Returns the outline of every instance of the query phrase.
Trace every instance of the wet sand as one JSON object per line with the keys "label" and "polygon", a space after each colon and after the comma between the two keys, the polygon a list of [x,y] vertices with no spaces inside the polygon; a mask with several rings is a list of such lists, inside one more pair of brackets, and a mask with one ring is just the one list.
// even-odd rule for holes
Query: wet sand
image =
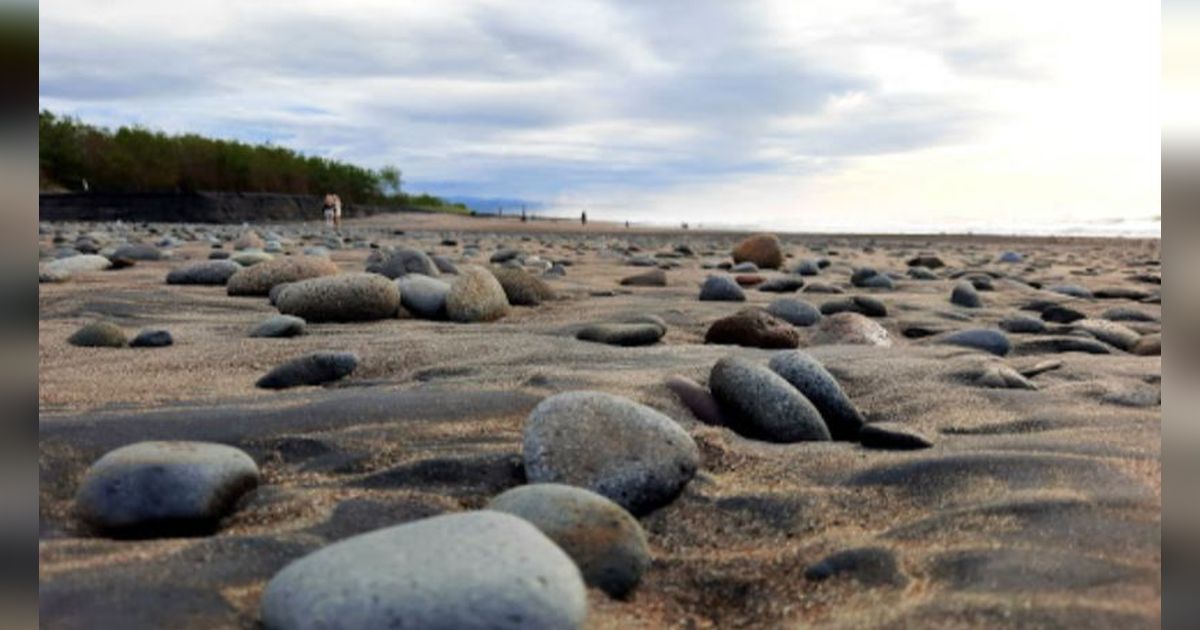
{"label": "wet sand", "polygon": [[[140,261],[131,268],[89,273],[39,288],[40,533],[41,622],[46,627],[254,627],[264,582],[287,562],[340,538],[434,514],[479,508],[498,492],[522,483],[521,424],[538,400],[557,392],[586,389],[618,394],[658,409],[684,426],[702,449],[702,469],[675,502],[641,519],[655,562],[627,602],[590,590],[589,628],[954,627],[1157,627],[1160,613],[1161,359],[1112,349],[1109,354],[1058,353],[1028,342],[1067,333],[1009,334],[1015,351],[1002,358],[916,335],[995,326],[1031,301],[1048,298],[1093,316],[1126,305],[1161,319],[1160,305],[1132,299],[1079,299],[1033,288],[1026,281],[1159,291],[1159,241],[922,236],[782,235],[789,268],[803,258],[827,257],[832,264],[813,279],[842,288],[846,295],[792,294],[816,305],[855,294],[884,301],[892,347],[811,344],[815,329],[799,328],[802,347],[824,363],[870,422],[896,423],[932,438],[934,448],[908,452],[871,450],[847,442],[770,444],[699,422],[662,383],[676,373],[706,382],[713,363],[732,354],[763,364],[773,351],[702,343],[709,324],[748,305],[765,305],[780,295],[747,289],[747,303],[698,301],[699,284],[712,272],[701,261],[726,259],[740,235],[593,224],[581,231],[577,222],[402,215],[349,222],[345,233],[379,245],[407,245],[461,261],[464,245],[478,243],[478,265],[504,246],[549,260],[572,260],[564,278],[546,277],[558,297],[535,307],[516,307],[499,322],[471,324],[402,319],[350,324],[309,324],[307,335],[289,339],[248,338],[250,328],[276,311],[264,298],[227,297],[224,287],[166,285],[164,276],[184,260],[203,260],[211,249],[199,241],[174,247],[174,260]],[[114,542],[88,534],[72,514],[72,497],[85,467],[110,448],[145,439],[202,439],[237,445],[258,460],[265,482],[212,537]],[[352,377],[332,385],[273,392],[254,388],[255,379],[284,360],[316,350],[354,350],[362,360]],[[837,551],[876,547],[895,559],[899,570],[874,585],[845,577],[814,583],[804,569]],[[662,341],[650,347],[613,347],[573,339],[581,324],[655,314],[670,325]],[[133,333],[150,326],[170,329],[175,345],[158,349],[75,348],[65,341],[78,327],[101,317]],[[848,280],[855,266],[905,273],[909,257],[928,250],[946,262],[935,280],[898,279],[894,290],[853,288]],[[697,253],[668,258],[667,287],[622,287],[619,279],[646,270],[628,265],[629,256],[671,252],[683,243]],[[974,382],[986,366],[1002,363],[1022,371],[1052,359],[1062,366],[1031,377],[1039,389],[990,389]],[[965,310],[948,302],[957,270],[995,272],[994,290],[981,292],[985,307]],[[348,247],[331,252],[342,271],[362,271],[370,249]],[[1142,334],[1160,332],[1159,322],[1124,323]],[[1005,249],[1024,253],[1022,263],[995,263]],[[280,226],[279,232],[322,234],[317,226]]]}

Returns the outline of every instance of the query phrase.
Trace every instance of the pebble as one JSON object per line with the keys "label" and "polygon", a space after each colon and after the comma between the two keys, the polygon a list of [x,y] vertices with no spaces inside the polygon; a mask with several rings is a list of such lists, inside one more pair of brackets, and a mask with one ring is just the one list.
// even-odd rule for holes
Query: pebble
{"label": "pebble", "polygon": [[119,247],[109,256],[110,260],[121,259],[126,259],[136,261],[155,261],[164,259],[166,257],[160,249],[150,244],[127,244]]}
{"label": "pebble", "polygon": [[580,340],[595,342],[618,346],[637,346],[650,345],[658,342],[665,333],[665,328],[652,323],[600,323],[588,325],[576,333],[576,338]]}
{"label": "pebble", "polygon": [[85,325],[74,332],[67,340],[71,345],[83,347],[124,347],[127,342],[126,336],[120,327],[110,322],[104,321],[97,321]]}
{"label": "pebble", "polygon": [[1103,312],[1100,317],[1109,321],[1132,322],[1158,322],[1159,318],[1140,310],[1129,307],[1114,307]]}
{"label": "pebble", "polygon": [[713,276],[707,277],[702,286],[700,292],[699,299],[703,301],[745,301],[746,297],[742,288],[731,279],[725,276]]}
{"label": "pebble", "polygon": [[244,267],[250,267],[273,260],[274,255],[260,251],[245,251],[229,256],[229,259]]}
{"label": "pebble", "polygon": [[811,304],[803,300],[795,298],[780,298],[771,302],[766,308],[769,313],[795,326],[807,327],[818,323],[822,317],[821,311]]}
{"label": "pebble", "polygon": [[158,329],[148,329],[140,332],[130,343],[130,347],[164,347],[173,345],[173,338],[169,331]]}
{"label": "pebble", "polygon": [[365,270],[369,272],[383,275],[391,279],[399,278],[410,273],[416,273],[431,277],[440,275],[440,270],[430,257],[421,251],[409,248],[398,248],[389,252],[384,253],[374,261],[370,261]]}
{"label": "pebble", "polygon": [[797,277],[789,277],[785,276],[771,279],[759,285],[757,290],[765,292],[786,293],[795,292],[804,287],[804,281]]}
{"label": "pebble", "polygon": [[458,271],[457,267],[448,257],[441,255],[433,255],[431,258],[440,273],[451,275],[457,275]]}
{"label": "pebble", "polygon": [[820,269],[815,260],[805,259],[796,265],[792,272],[802,276],[815,276],[820,273]]}
{"label": "pebble", "polygon": [[1015,263],[1019,263],[1024,260],[1024,256],[1017,252],[1009,251],[1005,251],[998,257],[997,262],[1010,264]]}
{"label": "pebble", "polygon": [[1161,333],[1155,333],[1142,336],[1129,350],[1132,354],[1140,356],[1161,356]]}
{"label": "pebble", "polygon": [[316,352],[290,360],[275,367],[256,382],[257,387],[267,389],[282,389],[300,386],[314,386],[338,380],[352,373],[358,365],[358,356],[350,352]]}
{"label": "pebble", "polygon": [[290,315],[284,315],[280,314],[269,317],[257,325],[250,333],[249,337],[270,338],[284,338],[302,335],[305,333],[306,322],[302,318]]}
{"label": "pebble", "polygon": [[841,576],[849,577],[861,585],[870,587],[881,586],[904,587],[910,582],[900,569],[893,553],[885,548],[870,547],[845,550],[834,553],[806,569],[804,573],[805,579],[812,581],[820,581]]}
{"label": "pebble", "polygon": [[225,285],[232,276],[242,269],[241,265],[229,260],[210,260],[189,265],[170,271],[166,277],[166,283],[176,285]]}
{"label": "pebble", "polygon": [[532,482],[555,482],[583,487],[609,498],[636,515],[643,515],[672,501],[692,478],[699,466],[699,451],[694,441],[678,424],[658,411],[624,398],[600,392],[576,391],[554,395],[540,402],[526,420],[523,433],[523,455],[527,479]]}
{"label": "pebble", "polygon": [[499,250],[490,257],[489,261],[494,264],[499,264],[522,257],[522,254],[520,250],[508,248]]}
{"label": "pebble", "polygon": [[907,263],[909,267],[921,267],[929,269],[937,269],[945,266],[944,261],[938,256],[931,254],[921,254],[909,259]]}
{"label": "pebble", "polygon": [[275,285],[338,274],[340,269],[328,258],[305,256],[281,258],[262,262],[238,271],[228,278],[226,285],[226,293],[231,296],[267,296]]}
{"label": "pebble", "polygon": [[932,442],[921,434],[894,423],[875,423],[863,425],[858,435],[858,440],[864,448],[884,450],[916,450],[932,447]]}
{"label": "pebble", "polygon": [[831,439],[830,432],[819,411],[803,394],[776,373],[743,359],[728,357],[717,361],[710,374],[709,387],[730,427],[744,436],[768,441],[786,443],[802,441],[827,441]]}
{"label": "pebble", "polygon": [[923,267],[911,267],[907,272],[907,276],[913,279],[925,281],[933,280],[937,280],[939,276],[927,268]]}
{"label": "pebble", "polygon": [[569,556],[528,521],[506,513],[485,510],[436,516],[347,538],[292,562],[269,581],[262,595],[261,620],[267,630],[316,630],[336,628],[438,628],[468,630],[500,628],[529,628],[535,630],[581,630],[587,615],[587,591],[581,574]]}
{"label": "pebble", "polygon": [[509,304],[516,306],[536,306],[547,300],[554,299],[554,292],[544,281],[520,268],[496,268],[492,273],[503,289]]}
{"label": "pebble", "polygon": [[724,426],[726,422],[718,404],[708,389],[692,379],[681,375],[672,375],[666,379],[665,384],[667,388],[673,392],[698,420],[707,424],[718,426]]}
{"label": "pebble", "polygon": [[998,324],[1000,328],[1010,333],[1039,333],[1044,331],[1046,327],[1044,321],[1039,319],[1020,315],[1004,318]]}
{"label": "pebble", "polygon": [[543,483],[513,488],[493,498],[487,505],[487,509],[514,515],[531,523],[570,556],[577,566],[587,584],[599,588],[612,597],[623,598],[635,589],[651,562],[650,550],[643,528],[628,512],[607,498],[585,489],[561,484]]}
{"label": "pebble", "polygon": [[504,289],[490,271],[482,267],[472,265],[462,266],[458,277],[452,284],[446,300],[447,315],[451,320],[464,323],[493,321],[506,315],[511,309]]}
{"label": "pebble", "polygon": [[820,312],[826,316],[844,312],[854,312],[870,317],[885,317],[888,313],[886,305],[879,300],[869,296],[853,296],[849,298],[824,302],[820,308]]}
{"label": "pebble", "polygon": [[836,379],[823,365],[810,355],[800,350],[777,353],[769,362],[768,367],[803,394],[820,413],[834,440],[856,440],[865,420],[846,394]]}
{"label": "pebble", "polygon": [[887,330],[872,320],[858,313],[848,312],[843,312],[822,319],[816,332],[811,339],[813,345],[839,344],[864,345],[883,347],[890,347],[893,342]]}
{"label": "pebble", "polygon": [[1072,329],[1083,331],[1103,342],[1128,352],[1136,345],[1142,336],[1124,325],[1115,322],[1099,319],[1083,319],[1075,321],[1072,325]]}
{"label": "pebble", "polygon": [[77,513],[86,524],[105,534],[123,537],[149,537],[187,533],[211,533],[224,516],[231,512],[240,496],[257,486],[259,479],[258,467],[248,455],[233,447],[212,443],[177,441],[136,442],[110,451],[90,466],[83,478],[75,500]]}
{"label": "pebble", "polygon": [[975,381],[978,386],[1001,389],[1021,389],[1034,390],[1038,389],[1037,385],[1030,381],[1024,376],[1011,367],[1004,365],[991,365],[986,367]]}
{"label": "pebble", "polygon": [[300,317],[309,322],[344,322],[369,321],[396,317],[401,303],[400,291],[394,282],[378,274],[355,272],[307,279],[291,283],[279,292],[276,300],[279,311],[284,314]]}
{"label": "pebble", "polygon": [[1094,296],[1092,292],[1084,287],[1078,285],[1068,284],[1060,284],[1047,287],[1045,290],[1069,296],[1084,299],[1092,299]]}
{"label": "pebble", "polygon": [[984,351],[999,356],[1007,355],[1011,347],[1007,337],[1000,331],[989,329],[969,329],[950,333],[937,339],[937,343],[965,347]]}
{"label": "pebble", "polygon": [[112,267],[112,263],[110,259],[104,256],[88,254],[83,254],[59,259],[46,263],[43,267],[55,273],[64,273],[68,275],[79,273],[93,272],[106,270]]}
{"label": "pebble", "polygon": [[967,308],[981,308],[983,304],[982,300],[973,284],[966,281],[957,283],[951,294],[950,300],[953,304]]}
{"label": "pebble", "polygon": [[732,315],[718,320],[711,325],[705,335],[705,343],[776,349],[781,348],[796,348],[799,344],[799,334],[791,324],[772,315],[764,309],[757,307],[743,309]]}
{"label": "pebble", "polygon": [[667,276],[664,270],[660,269],[654,269],[649,271],[626,277],[620,280],[620,285],[625,286],[651,286],[658,287],[667,286]]}
{"label": "pebble", "polygon": [[1088,317],[1083,313],[1070,307],[1059,305],[1052,305],[1041,311],[1041,316],[1044,321],[1054,323],[1070,323]]}
{"label": "pebble", "polygon": [[438,320],[446,318],[446,301],[450,291],[451,285],[443,280],[416,273],[409,273],[397,279],[396,283],[400,293],[402,306],[412,314],[417,317],[425,319]]}
{"label": "pebble", "polygon": [[757,267],[767,269],[776,269],[782,266],[784,257],[780,240],[774,234],[757,234],[746,238],[732,249],[732,257],[735,263],[748,262],[754,263]]}
{"label": "pebble", "polygon": [[741,274],[751,274],[759,271],[759,267],[753,262],[743,262],[732,265],[729,269],[730,273]]}

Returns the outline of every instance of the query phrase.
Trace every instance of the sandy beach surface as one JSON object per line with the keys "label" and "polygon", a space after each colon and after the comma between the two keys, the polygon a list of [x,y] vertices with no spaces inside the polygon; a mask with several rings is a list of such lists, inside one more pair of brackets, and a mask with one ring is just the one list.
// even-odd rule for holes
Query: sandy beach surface
{"label": "sandy beach surface", "polygon": [[[304,336],[253,339],[248,332],[278,310],[264,297],[229,297],[225,287],[166,284],[168,271],[209,257],[212,236],[229,252],[241,226],[42,224],[43,263],[90,231],[105,245],[170,238],[169,257],[39,285],[40,534],[40,623],[53,628],[256,627],[264,584],[288,562],[349,536],[439,514],[480,509],[496,494],[524,483],[521,431],[532,409],[547,396],[582,389],[616,394],[658,410],[682,426],[700,448],[700,468],[674,501],[639,518],[653,558],[638,587],[623,601],[589,588],[587,628],[1158,627],[1160,614],[1161,360],[1151,343],[1161,331],[1159,240],[934,236],[781,235],[784,268],[740,274],[804,280],[797,293],[767,293],[746,282],[744,302],[698,300],[705,277],[740,275],[715,267],[745,235],[544,220],[487,219],[429,214],[379,217],[348,222],[331,257],[342,272],[362,272],[374,248],[404,246],[486,268],[493,253],[512,247],[555,294],[537,306],[517,306],[497,321],[468,323],[401,317],[361,323],[309,323]],[[701,421],[664,383],[676,374],[707,384],[714,362],[733,355],[763,366],[781,350],[704,343],[713,321],[787,296],[819,306],[856,296],[876,298],[887,314],[868,318],[886,330],[891,345],[841,344],[818,325],[794,327],[800,346],[833,374],[867,422],[918,433],[933,444],[921,450],[868,449],[853,441],[773,443]],[[263,479],[210,536],[123,540],[96,535],[77,518],[74,498],[86,468],[108,450],[143,440],[206,440],[239,447],[258,462]],[[353,351],[360,361],[351,376],[325,385],[275,391],[254,387],[257,378],[284,361],[315,351]],[[652,345],[627,348],[575,339],[582,325],[654,314],[668,324],[664,337]],[[132,334],[149,327],[169,330],[175,343],[164,348],[81,348],[66,341],[77,329],[101,318]],[[1041,332],[1004,332],[1011,347],[1003,356],[942,341],[957,330],[991,329],[1016,316],[1044,321]],[[315,224],[253,226],[261,236],[275,232],[292,256],[331,237]],[[828,557],[854,549],[871,559],[827,580],[810,579],[805,572]],[[853,286],[851,276],[865,266],[893,276],[891,289]],[[969,309],[950,302],[951,291],[974,277],[983,306]],[[665,266],[666,286],[625,286],[620,279],[655,268]],[[987,386],[980,380],[1003,365],[1024,376],[1022,386]],[[928,280],[911,277],[909,261],[923,252],[941,259]],[[1079,312],[1085,319],[1062,323],[1041,319],[1050,304]],[[813,277],[789,273],[802,260],[828,261]],[[1080,323],[1114,320],[1116,341]],[[1048,290],[1058,284],[1087,289],[1092,298]],[[564,276],[541,274],[554,261],[568,261]],[[1021,262],[998,262],[1007,251],[1020,253]],[[1136,322],[1113,309],[1138,311]]]}

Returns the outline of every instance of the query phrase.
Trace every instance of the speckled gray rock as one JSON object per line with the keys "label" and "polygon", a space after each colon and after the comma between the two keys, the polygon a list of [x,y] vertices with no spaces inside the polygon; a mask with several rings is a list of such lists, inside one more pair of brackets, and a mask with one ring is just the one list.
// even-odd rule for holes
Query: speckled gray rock
{"label": "speckled gray rock", "polygon": [[120,327],[110,322],[104,321],[97,321],[85,325],[72,334],[67,340],[71,345],[86,347],[124,347],[127,342],[127,337]]}
{"label": "speckled gray rock", "polygon": [[112,262],[105,256],[86,254],[59,259],[46,263],[43,267],[54,273],[64,273],[68,275],[106,270],[112,267]]}
{"label": "speckled gray rock", "polygon": [[130,347],[139,347],[143,348],[152,347],[164,347],[173,345],[174,340],[169,331],[161,329],[147,329],[139,332],[130,343]]}
{"label": "speckled gray rock", "polygon": [[503,289],[508,303],[515,306],[535,306],[554,298],[554,292],[544,281],[520,268],[497,268],[491,272]]}
{"label": "speckled gray rock", "polygon": [[227,294],[233,296],[266,296],[275,285],[286,283],[290,283],[308,279],[337,274],[339,270],[336,264],[324,257],[301,256],[282,258],[264,261],[242,269],[233,274],[226,283]]}
{"label": "speckled gray rock", "polygon": [[600,392],[577,391],[554,395],[540,402],[526,420],[523,433],[523,454],[527,478],[532,482],[554,482],[584,487],[609,498],[636,515],[645,514],[672,501],[694,475],[699,465],[699,450],[690,436],[675,422],[658,411],[624,398]]}
{"label": "speckled gray rock", "polygon": [[978,349],[999,356],[1005,356],[1010,351],[1010,343],[1007,337],[1000,331],[989,329],[969,329],[951,333],[936,339],[938,343]]}
{"label": "speckled gray rock", "polygon": [[545,483],[526,485],[511,489],[492,499],[486,509],[508,513],[527,520],[565,551],[577,565],[588,585],[595,586],[614,597],[623,598],[636,587],[651,561],[650,551],[643,528],[628,512],[607,498],[585,489],[566,485]]}
{"label": "speckled gray rock", "polygon": [[306,324],[305,320],[299,317],[288,315],[274,315],[261,322],[250,333],[250,337],[273,338],[283,338],[304,335]]}
{"label": "speckled gray rock", "polygon": [[200,442],[139,442],[111,451],[92,464],[84,476],[76,497],[76,510],[81,519],[94,529],[109,535],[145,537],[186,533],[203,533],[215,529],[221,518],[230,512],[240,496],[258,484],[259,472],[256,463],[243,452],[230,446]]}
{"label": "speckled gray rock", "polygon": [[387,254],[383,255],[381,259],[369,262],[366,268],[366,272],[377,273],[392,279],[398,278],[411,273],[416,273],[432,277],[440,275],[440,271],[432,259],[423,252],[409,248],[398,248]]}
{"label": "speckled gray rock", "polygon": [[242,269],[241,265],[229,260],[210,260],[189,265],[170,271],[166,277],[167,284],[190,285],[225,285],[232,276]]}
{"label": "speckled gray rock", "polygon": [[309,322],[340,322],[369,321],[396,317],[401,303],[400,290],[394,282],[381,275],[369,273],[349,273],[292,282],[277,295],[277,307],[281,313],[298,316]]}
{"label": "speckled gray rock", "polygon": [[1125,351],[1130,351],[1142,336],[1124,325],[1111,321],[1098,319],[1083,319],[1072,323],[1072,329],[1083,331],[1103,342]]}
{"label": "speckled gray rock", "polygon": [[803,394],[820,413],[834,440],[856,440],[865,421],[863,417],[845,393],[838,382],[815,358],[803,351],[797,350],[777,353],[769,362],[768,367]]}
{"label": "speckled gray rock", "polygon": [[358,357],[352,352],[316,352],[290,360],[274,368],[256,382],[256,386],[265,389],[283,389],[297,386],[318,385],[340,379],[352,373],[358,364]]}
{"label": "speckled gray rock", "polygon": [[967,308],[981,308],[983,303],[976,289],[970,282],[963,281],[956,284],[951,294],[950,300],[953,304]]}
{"label": "speckled gray rock", "polygon": [[504,290],[497,279],[486,268],[470,265],[461,267],[459,276],[452,284],[446,300],[447,315],[452,320],[465,323],[491,321],[501,318],[509,312],[510,306]]}
{"label": "speckled gray rock", "polygon": [[745,301],[746,297],[742,288],[730,277],[713,275],[706,278],[700,290],[699,299],[705,301]]}
{"label": "speckled gray rock", "polygon": [[450,291],[450,284],[442,280],[415,273],[411,273],[396,279],[400,293],[402,306],[415,316],[426,319],[446,319],[446,299]]}
{"label": "speckled gray rock", "polygon": [[777,374],[767,369],[739,358],[729,357],[717,361],[710,374],[709,386],[731,428],[744,436],[775,442],[826,441],[831,439],[829,430],[816,407],[799,391]]}
{"label": "speckled gray rock", "polygon": [[795,298],[780,298],[773,301],[766,307],[767,311],[776,317],[796,326],[807,327],[815,324],[821,320],[822,316],[821,311],[811,304],[803,300]]}
{"label": "speckled gray rock", "polygon": [[576,339],[619,346],[637,346],[650,345],[658,342],[665,333],[665,328],[653,323],[599,323],[586,326],[576,333]]}
{"label": "speckled gray rock", "polygon": [[509,514],[488,510],[437,516],[348,538],[319,550],[288,565],[270,580],[262,596],[261,619],[267,630],[352,630],[370,628],[417,628],[435,630],[529,629],[536,630],[571,630],[582,628],[587,614],[587,596],[584,581],[572,559],[528,521]]}

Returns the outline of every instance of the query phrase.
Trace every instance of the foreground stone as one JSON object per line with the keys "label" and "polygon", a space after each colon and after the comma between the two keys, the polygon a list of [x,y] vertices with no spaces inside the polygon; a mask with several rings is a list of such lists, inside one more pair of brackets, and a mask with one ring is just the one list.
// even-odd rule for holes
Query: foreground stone
{"label": "foreground stone", "polygon": [[865,422],[864,418],[847,396],[836,379],[812,356],[802,351],[797,350],[777,354],[770,360],[768,367],[803,394],[820,413],[834,440],[857,440],[859,433]]}
{"label": "foreground stone", "polygon": [[487,269],[477,266],[467,265],[460,268],[459,276],[452,285],[446,299],[446,310],[448,317],[452,320],[465,323],[493,321],[506,315],[510,308],[506,293],[497,279]]}
{"label": "foreground stone", "polygon": [[516,268],[497,268],[491,272],[503,289],[509,304],[517,306],[536,306],[547,300],[553,299],[555,292],[541,279],[528,273],[524,269]]}
{"label": "foreground stone", "polygon": [[410,273],[395,280],[400,291],[402,306],[416,317],[435,320],[446,318],[446,300],[451,288],[450,284],[439,279],[416,273]]}
{"label": "foreground stone", "polygon": [[781,244],[777,236],[770,234],[757,234],[749,237],[740,242],[732,251],[732,256],[735,263],[752,262],[760,268],[769,269],[776,269],[782,266],[784,258]]}
{"label": "foreground stone", "polygon": [[803,441],[830,441],[830,433],[819,412],[808,399],[780,376],[769,370],[742,359],[730,357],[719,360],[710,373],[709,387],[721,407],[726,420],[735,431],[747,437],[785,443]]}
{"label": "foreground stone", "polygon": [[380,275],[368,273],[348,273],[299,281],[290,284],[281,290],[277,298],[277,305],[281,313],[300,317],[309,322],[344,322],[367,321],[394,318],[398,313],[401,301],[400,290],[394,282]]}
{"label": "foreground stone", "polygon": [[532,482],[564,483],[586,488],[609,498],[636,515],[645,514],[672,501],[694,475],[699,465],[699,451],[691,437],[674,421],[655,410],[624,398],[600,392],[578,391],[554,395],[542,401],[527,418],[523,433],[523,455],[527,478]]}
{"label": "foreground stone", "polygon": [[72,345],[83,347],[122,347],[126,345],[127,339],[121,328],[110,322],[104,321],[96,321],[88,324],[80,328],[66,340]]}
{"label": "foreground stone", "polygon": [[299,357],[286,362],[274,368],[256,382],[256,386],[265,389],[281,389],[299,386],[317,385],[338,380],[352,373],[358,364],[358,357],[352,352],[318,352]]}
{"label": "foreground stone", "polygon": [[488,504],[487,509],[508,513],[529,521],[567,553],[577,565],[588,585],[598,587],[613,597],[622,598],[636,587],[651,561],[649,546],[641,525],[625,510],[607,498],[585,489],[560,484],[542,483],[518,487],[500,494]]}
{"label": "foreground stone", "polygon": [[232,509],[241,495],[259,483],[259,472],[254,460],[237,448],[213,443],[161,441],[136,443],[113,450],[96,461],[86,472],[76,497],[76,508],[79,516],[88,525],[105,534],[118,536],[145,537],[211,532]]}
{"label": "foreground stone", "polygon": [[772,349],[787,348],[796,348],[799,344],[799,335],[792,325],[772,315],[764,309],[755,307],[744,309],[733,315],[718,320],[711,325],[705,336],[705,343],[735,345]]}
{"label": "foreground stone", "polygon": [[228,296],[266,296],[275,285],[337,274],[339,270],[336,264],[326,257],[300,256],[266,260],[240,270],[229,277],[226,285]]}
{"label": "foreground stone", "polygon": [[571,629],[583,627],[587,612],[586,587],[572,559],[527,520],[491,510],[437,516],[348,538],[297,560],[275,575],[266,586],[261,605],[262,624],[270,630],[311,630],[337,628],[452,628],[466,630],[492,628]]}

